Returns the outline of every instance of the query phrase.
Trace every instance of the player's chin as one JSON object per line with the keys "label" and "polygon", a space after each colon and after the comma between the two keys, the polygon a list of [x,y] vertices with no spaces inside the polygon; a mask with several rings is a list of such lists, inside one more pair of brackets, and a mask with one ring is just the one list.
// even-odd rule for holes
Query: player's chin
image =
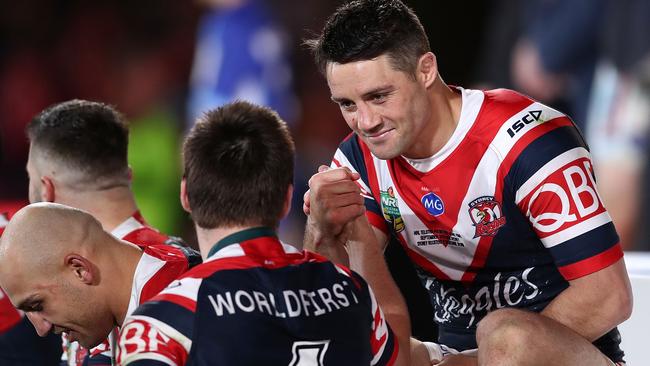
{"label": "player's chin", "polygon": [[95,347],[101,344],[106,338],[107,337],[90,336],[86,336],[78,334],[78,338],[75,340],[82,346],[87,349],[90,349]]}
{"label": "player's chin", "polygon": [[369,145],[369,147],[373,155],[379,159],[384,160],[388,160],[392,159],[401,155],[401,153],[398,149],[387,146],[383,146]]}

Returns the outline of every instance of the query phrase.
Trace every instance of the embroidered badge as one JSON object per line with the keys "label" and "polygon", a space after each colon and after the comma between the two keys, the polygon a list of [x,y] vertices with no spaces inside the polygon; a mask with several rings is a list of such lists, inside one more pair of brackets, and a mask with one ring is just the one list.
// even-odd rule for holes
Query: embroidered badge
{"label": "embroidered badge", "polygon": [[476,229],[474,238],[481,236],[494,236],[497,232],[506,222],[506,220],[502,213],[501,206],[495,199],[493,196],[483,196],[474,200],[469,203],[469,213]]}
{"label": "embroidered badge", "polygon": [[386,191],[380,191],[381,200],[381,204],[383,215],[386,221],[393,225],[394,230],[398,233],[404,230],[405,225],[398,207],[398,202],[394,192],[393,187],[389,187]]}

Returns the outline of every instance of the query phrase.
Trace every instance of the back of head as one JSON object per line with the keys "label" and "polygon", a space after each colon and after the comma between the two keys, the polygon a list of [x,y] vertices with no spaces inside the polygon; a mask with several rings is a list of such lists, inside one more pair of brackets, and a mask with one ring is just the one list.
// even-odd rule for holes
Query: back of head
{"label": "back of head", "polygon": [[32,152],[38,156],[46,157],[49,163],[55,162],[59,167],[75,172],[73,184],[78,187],[89,187],[102,189],[128,184],[129,174],[127,158],[128,136],[128,127],[122,115],[113,108],[105,104],[81,100],[72,100],[49,107],[34,118],[27,127],[27,133],[32,145]]}
{"label": "back of head", "polygon": [[184,169],[187,196],[192,211],[191,215],[196,224],[202,228],[210,229],[220,227],[252,225],[277,226],[283,212],[286,193],[293,180],[293,170],[294,146],[286,124],[277,114],[269,109],[244,102],[235,102],[205,113],[197,122],[186,138],[183,149]]}
{"label": "back of head", "polygon": [[21,273],[31,276],[49,276],[59,267],[63,266],[63,256],[70,251],[78,251],[81,247],[86,252],[93,251],[99,233],[103,233],[101,224],[89,214],[81,210],[63,205],[52,203],[37,203],[26,206],[15,214],[3,233],[0,244],[0,273],[9,273],[15,277],[20,277]]}
{"label": "back of head", "polygon": [[430,50],[429,42],[423,27],[414,12],[399,0],[356,0],[345,4],[338,8],[328,19],[319,37],[305,42],[311,48],[320,71],[325,74],[327,64],[332,62],[341,64],[372,59],[384,54],[388,55],[393,67],[398,70],[415,75],[418,58]]}

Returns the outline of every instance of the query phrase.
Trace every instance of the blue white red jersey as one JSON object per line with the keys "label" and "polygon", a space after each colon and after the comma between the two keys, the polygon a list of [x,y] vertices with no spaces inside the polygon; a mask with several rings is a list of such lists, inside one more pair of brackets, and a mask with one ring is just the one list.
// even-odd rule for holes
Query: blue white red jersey
{"label": "blue white red jersey", "polygon": [[279,241],[272,230],[267,228],[252,228],[228,236],[215,245],[205,262],[188,272],[155,297],[138,308],[126,321],[121,332],[117,362],[121,365],[392,365],[397,357],[398,344],[371,290],[360,276],[344,267],[336,265],[317,254],[298,250]]}
{"label": "blue white red jersey", "polygon": [[[181,246],[182,242],[178,238],[170,237],[147,225],[140,213],[136,213],[116,227],[111,233],[115,237],[128,241],[142,248],[143,254],[136,268],[135,272],[127,315],[132,313],[140,304],[157,294],[171,282],[185,272],[200,260],[199,254],[192,250]],[[112,353],[111,340],[117,337],[117,327],[104,342],[88,352],[76,342],[68,343],[64,335],[63,345],[64,349],[63,359],[69,366],[86,365],[111,365]]]}
{"label": "blue white red jersey", "polygon": [[[400,157],[384,161],[375,157],[361,139],[352,134],[341,143],[333,159],[332,166],[345,166],[360,174],[358,182],[364,196],[369,221],[393,240],[398,240],[418,269],[430,295],[439,329],[439,342],[458,350],[476,348],[475,331],[478,321],[493,309],[512,307],[540,311],[568,286],[568,281],[596,272],[618,261],[623,255],[615,228],[597,192],[589,150],[579,131],[568,117],[557,111],[510,90],[477,91],[458,88],[463,97],[460,119],[452,136],[439,152],[429,158],[416,160]],[[618,332],[614,330],[599,341],[606,343],[599,348],[617,362]]]}

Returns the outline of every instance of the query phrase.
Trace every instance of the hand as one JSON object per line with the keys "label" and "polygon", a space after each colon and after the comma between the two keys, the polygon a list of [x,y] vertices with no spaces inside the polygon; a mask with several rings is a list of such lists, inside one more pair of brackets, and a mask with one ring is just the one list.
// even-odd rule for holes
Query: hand
{"label": "hand", "polygon": [[364,201],[359,186],[354,182],[361,176],[347,168],[337,168],[331,169],[326,166],[321,166],[318,173],[309,180],[309,190],[304,197],[303,211],[309,216],[309,223],[321,236],[336,237],[342,233],[344,225],[365,213]]}
{"label": "hand", "polygon": [[[310,194],[311,190],[309,189],[304,193],[303,198],[303,211],[308,217],[310,214]],[[320,165],[318,168],[318,173],[321,173],[326,171],[330,169],[330,167],[325,165]]]}

